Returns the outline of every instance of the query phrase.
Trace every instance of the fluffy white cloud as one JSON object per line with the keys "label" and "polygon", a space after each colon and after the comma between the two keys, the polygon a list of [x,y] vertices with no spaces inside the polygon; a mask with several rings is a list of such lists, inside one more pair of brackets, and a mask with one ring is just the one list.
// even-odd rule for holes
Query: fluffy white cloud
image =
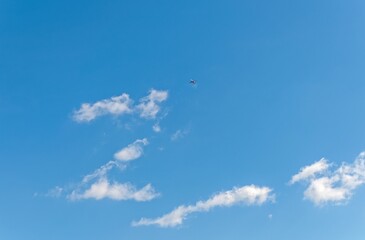
{"label": "fluffy white cloud", "polygon": [[256,205],[260,205],[267,201],[274,201],[274,196],[271,189],[267,187],[260,187],[253,185],[249,185],[238,188],[234,188],[231,190],[214,195],[206,201],[200,201],[193,205],[189,205],[187,206],[181,205],[171,212],[158,218],[154,219],[143,218],[140,220],[131,224],[134,226],[139,226],[156,225],[162,227],[174,227],[182,224],[188,215],[197,212],[205,212],[210,210],[216,207],[229,207],[237,204]]}
{"label": "fluffy white cloud", "polygon": [[316,205],[320,205],[327,202],[340,202],[345,200],[350,197],[350,190],[340,186],[338,187],[334,187],[334,185],[337,181],[338,180],[332,177],[321,177],[323,178],[314,179],[311,181],[309,186],[304,193],[305,198],[310,200],[314,202]]}
{"label": "fluffy white cloud", "polygon": [[137,140],[133,143],[122,149],[113,155],[116,160],[123,161],[129,161],[134,160],[140,157],[143,153],[143,146],[147,145],[148,144],[148,140],[146,138],[142,139],[139,139]]}
{"label": "fluffy white cloud", "polygon": [[154,189],[151,184],[148,184],[142,188],[138,189],[130,183],[126,183],[110,182],[108,179],[108,175],[112,169],[117,168],[120,170],[125,170],[128,161],[134,160],[142,156],[143,152],[143,146],[148,145],[148,141],[145,137],[144,139],[139,139],[121,150],[114,155],[115,160],[110,161],[96,170],[94,172],[83,177],[82,181],[71,191],[67,194],[67,198],[71,200],[94,199],[98,200],[108,198],[114,200],[124,200],[147,201],[154,199],[159,195]]}
{"label": "fluffy white cloud", "polygon": [[160,108],[159,104],[164,101],[167,100],[168,96],[168,91],[161,91],[153,89],[151,89],[148,96],[145,97],[140,100],[140,104],[137,105],[136,108],[139,111],[140,117],[148,119],[155,119],[157,114],[160,110]]}
{"label": "fluffy white cloud", "polygon": [[92,104],[88,103],[83,103],[80,108],[73,113],[73,119],[78,122],[89,122],[101,116],[106,115],[112,115],[117,116],[125,114],[130,114],[137,113],[141,118],[150,119],[155,119],[161,108],[160,104],[168,99],[168,91],[159,90],[151,89],[148,95],[144,97],[139,100],[140,103],[136,106],[133,105],[133,101],[128,94],[124,93],[122,95],[113,97],[96,102]]}
{"label": "fluffy white cloud", "polygon": [[[293,176],[291,182],[304,181],[308,183],[308,186],[304,193],[304,198],[309,200],[318,205],[329,203],[339,204],[347,202],[352,196],[355,189],[365,183],[365,152],[362,152],[352,164],[344,163],[334,171],[328,171],[329,165],[326,161],[320,161],[313,164],[302,169],[301,172]],[[307,171],[308,175],[303,173],[305,169],[312,169],[312,171]],[[293,178],[298,175],[300,177]],[[319,171],[314,171],[315,169]]]}
{"label": "fluffy white cloud", "polygon": [[109,114],[118,116],[124,114],[132,112],[132,105],[133,101],[130,98],[128,94],[123,93],[122,95],[113,97],[99,101],[93,104],[87,103],[82,104],[80,109],[74,112],[73,119],[78,122],[88,122],[95,119],[95,118],[100,116]]}
{"label": "fluffy white cloud", "polygon": [[137,189],[132,185],[128,183],[123,183],[123,184],[115,182],[111,183],[105,178],[101,178],[87,189],[81,193],[74,191],[69,195],[69,200],[93,199],[100,200],[105,198],[109,198],[113,200],[127,200],[144,201],[148,201],[153,199],[159,195],[150,184],[147,185],[141,189]]}

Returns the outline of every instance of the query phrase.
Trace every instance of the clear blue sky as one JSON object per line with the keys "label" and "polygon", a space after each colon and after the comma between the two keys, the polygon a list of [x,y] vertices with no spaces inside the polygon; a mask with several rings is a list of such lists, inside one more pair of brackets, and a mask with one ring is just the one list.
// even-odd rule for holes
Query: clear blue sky
{"label": "clear blue sky", "polygon": [[[110,1],[46,1],[0,0],[0,240],[100,240],[125,240],[248,239],[297,240],[312,239],[363,240],[365,235],[365,193],[363,173],[355,189],[336,181],[330,190],[349,190],[344,198],[338,199],[327,191],[315,196],[309,194],[310,187],[318,179],[338,177],[342,162],[351,164],[365,148],[365,67],[365,2],[360,0],[254,1],[199,1],[136,0]],[[193,205],[198,201],[205,201],[223,192],[251,185],[270,188],[276,197],[258,206],[240,202],[231,206],[213,207],[206,212],[194,211],[180,225],[171,227],[151,226],[132,226],[133,221],[158,218],[182,205]],[[93,182],[81,183],[83,178],[110,161],[121,163],[125,169],[112,168],[108,174],[109,185],[129,183],[133,193],[148,185],[153,187],[152,197],[142,199],[134,195],[128,199],[105,196],[98,200],[87,194]],[[75,115],[83,103],[93,103],[126,93],[134,102],[129,113],[113,114],[102,108],[103,115],[89,121],[75,121]],[[160,107],[156,116],[143,117],[140,99],[147,103],[150,89],[166,91],[168,98],[155,104]],[[306,166],[310,166],[325,157],[331,170],[315,173],[299,183],[289,184],[293,176]],[[129,147],[137,147],[137,154],[131,161],[124,155],[113,155]],[[190,77],[198,81],[197,86],[189,86]],[[153,131],[152,126],[158,122],[161,132]],[[317,204],[318,197],[327,197],[327,201]],[[74,190],[78,193],[78,199],[69,198]],[[98,175],[95,183],[106,176]]]}

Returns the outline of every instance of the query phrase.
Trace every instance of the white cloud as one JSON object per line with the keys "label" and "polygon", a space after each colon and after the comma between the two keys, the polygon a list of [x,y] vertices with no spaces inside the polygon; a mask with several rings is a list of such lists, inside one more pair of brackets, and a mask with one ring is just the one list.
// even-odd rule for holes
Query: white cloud
{"label": "white cloud", "polygon": [[[318,162],[310,166],[303,168],[301,172],[292,178],[291,182],[304,181],[308,183],[308,186],[304,193],[304,198],[309,200],[318,205],[322,205],[328,203],[340,204],[345,203],[351,198],[355,189],[365,183],[365,152],[362,152],[352,164],[344,163],[337,169],[334,171],[325,171],[330,166],[326,163],[320,168]],[[315,173],[306,175],[304,174],[295,181],[292,181],[294,177],[300,174],[303,170],[315,165],[316,164],[317,168],[311,168],[313,169],[323,169],[318,171]]]}
{"label": "white cloud", "polygon": [[316,174],[321,173],[324,171],[328,169],[329,165],[327,160],[323,158],[322,159],[313,164],[302,168],[299,173],[293,176],[290,182],[292,184],[299,181],[314,177]]}
{"label": "white cloud", "polygon": [[137,189],[132,185],[128,183],[116,183],[118,182],[111,183],[105,178],[101,178],[87,189],[81,193],[74,191],[69,195],[69,200],[93,199],[99,200],[107,198],[114,200],[127,200],[144,201],[148,201],[153,199],[159,195],[150,184],[147,185],[141,189]]}
{"label": "white cloud", "polygon": [[335,184],[337,180],[335,178],[323,177],[321,178],[315,179],[311,181],[309,186],[304,193],[305,198],[310,200],[314,202],[316,205],[320,205],[327,202],[340,202],[345,200],[349,197],[350,189],[348,189],[341,187],[334,187],[334,183]]}
{"label": "white cloud", "polygon": [[82,184],[86,184],[95,179],[99,179],[105,177],[109,171],[113,169],[115,167],[117,167],[122,170],[127,166],[125,165],[118,164],[118,162],[113,160],[112,160],[100,167],[92,173],[87,175],[83,177],[82,182]]}
{"label": "white cloud", "polygon": [[260,205],[268,201],[274,201],[274,196],[271,189],[267,187],[258,187],[254,185],[249,185],[238,188],[234,188],[231,190],[214,195],[206,201],[200,201],[193,205],[186,206],[182,205],[178,207],[171,212],[158,218],[154,219],[143,218],[140,220],[131,224],[134,226],[141,226],[156,225],[162,227],[174,227],[182,224],[189,214],[196,212],[206,212],[216,207],[228,207],[239,204],[254,205]]}
{"label": "white cloud", "polygon": [[113,97],[99,101],[93,104],[87,103],[82,104],[80,109],[74,112],[73,119],[78,122],[87,122],[91,121],[100,116],[108,114],[118,116],[123,114],[132,113],[132,105],[133,101],[130,98],[128,94],[123,93],[122,95]]}
{"label": "white cloud", "polygon": [[140,104],[137,105],[136,108],[139,112],[141,118],[150,119],[155,119],[157,114],[159,113],[160,109],[159,103],[163,102],[163,101],[167,100],[168,96],[168,91],[161,91],[153,89],[151,89],[148,96],[144,97],[145,98],[140,99]]}
{"label": "white cloud", "polygon": [[157,124],[154,124],[152,128],[154,132],[158,132],[157,133],[161,131],[161,127],[160,127],[159,123],[155,123]]}
{"label": "white cloud", "polygon": [[129,161],[134,160],[140,157],[143,153],[143,146],[147,145],[148,144],[148,140],[145,138],[143,139],[139,139],[137,140],[133,143],[122,149],[116,153],[114,155],[115,159],[119,160],[120,161]]}
{"label": "white cloud", "polygon": [[136,106],[133,105],[133,101],[128,94],[124,93],[122,95],[113,97],[96,102],[92,104],[88,103],[83,103],[80,108],[73,113],[73,119],[78,122],[89,122],[101,116],[106,115],[110,115],[119,116],[125,114],[132,114],[137,113],[141,118],[148,119],[155,119],[157,115],[161,109],[160,104],[168,99],[168,91],[151,89],[148,95],[144,97],[139,100],[140,103]]}
{"label": "white cloud", "polygon": [[154,199],[159,195],[154,189],[151,184],[148,184],[142,188],[138,189],[130,183],[119,183],[115,181],[111,182],[108,179],[108,175],[111,170],[115,168],[123,171],[126,167],[128,161],[134,160],[142,156],[143,152],[143,146],[148,145],[148,141],[145,137],[144,139],[139,139],[121,150],[114,155],[115,160],[112,160],[100,167],[92,173],[84,176],[81,182],[67,194],[67,198],[70,200],[94,199],[99,200],[107,198],[114,200],[124,200],[147,201]]}
{"label": "white cloud", "polygon": [[[126,114],[138,114],[140,118],[149,119],[155,119],[161,110],[160,104],[168,99],[168,91],[151,89],[148,95],[140,99],[138,105],[133,105],[133,101],[128,94],[124,93],[121,95],[102,100],[92,104],[88,103],[82,103],[81,108],[73,112],[73,119],[78,122],[89,122],[103,115],[112,115],[116,116]],[[114,154],[115,159],[121,161],[130,161],[139,158],[143,153],[143,147],[149,143],[145,138],[141,140],[139,140]],[[161,116],[159,116],[152,128],[154,132],[161,132],[160,120],[167,116],[167,111]],[[127,123],[125,126],[129,126]]]}

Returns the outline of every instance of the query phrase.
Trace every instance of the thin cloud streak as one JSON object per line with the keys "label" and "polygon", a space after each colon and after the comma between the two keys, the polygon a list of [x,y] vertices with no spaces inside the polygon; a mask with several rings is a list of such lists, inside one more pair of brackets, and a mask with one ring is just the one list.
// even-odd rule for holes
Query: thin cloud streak
{"label": "thin cloud streak", "polygon": [[329,167],[328,161],[327,161],[324,157],[317,162],[313,164],[302,168],[299,173],[293,176],[289,183],[292,184],[293,184],[299,181],[307,179],[312,178],[317,174],[321,173],[327,170]]}
{"label": "thin cloud streak", "polygon": [[158,218],[152,219],[147,218],[143,218],[138,221],[132,222],[132,226],[144,226],[155,225],[166,228],[169,227],[175,227],[182,224],[187,217],[189,215],[196,212],[207,212],[214,208],[219,207],[228,207],[239,204],[252,205],[260,205],[268,201],[274,201],[275,197],[272,193],[272,189],[265,187],[260,187],[253,185],[249,185],[238,188],[234,188],[231,190],[214,195],[206,201],[200,201],[193,205],[187,205],[189,206],[182,205],[177,207],[173,211]]}

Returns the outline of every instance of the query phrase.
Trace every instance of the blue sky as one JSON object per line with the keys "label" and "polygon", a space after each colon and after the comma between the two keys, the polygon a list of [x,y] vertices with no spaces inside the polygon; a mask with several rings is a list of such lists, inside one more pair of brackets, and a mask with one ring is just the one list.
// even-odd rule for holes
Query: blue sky
{"label": "blue sky", "polygon": [[[365,121],[365,70],[363,66],[365,54],[364,2],[359,0],[287,1],[107,1],[0,1],[0,189],[0,238],[9,240],[142,239],[233,239],[309,239],[360,240],[364,237],[365,159]],[[199,82],[195,87],[188,84],[191,77]]]}

